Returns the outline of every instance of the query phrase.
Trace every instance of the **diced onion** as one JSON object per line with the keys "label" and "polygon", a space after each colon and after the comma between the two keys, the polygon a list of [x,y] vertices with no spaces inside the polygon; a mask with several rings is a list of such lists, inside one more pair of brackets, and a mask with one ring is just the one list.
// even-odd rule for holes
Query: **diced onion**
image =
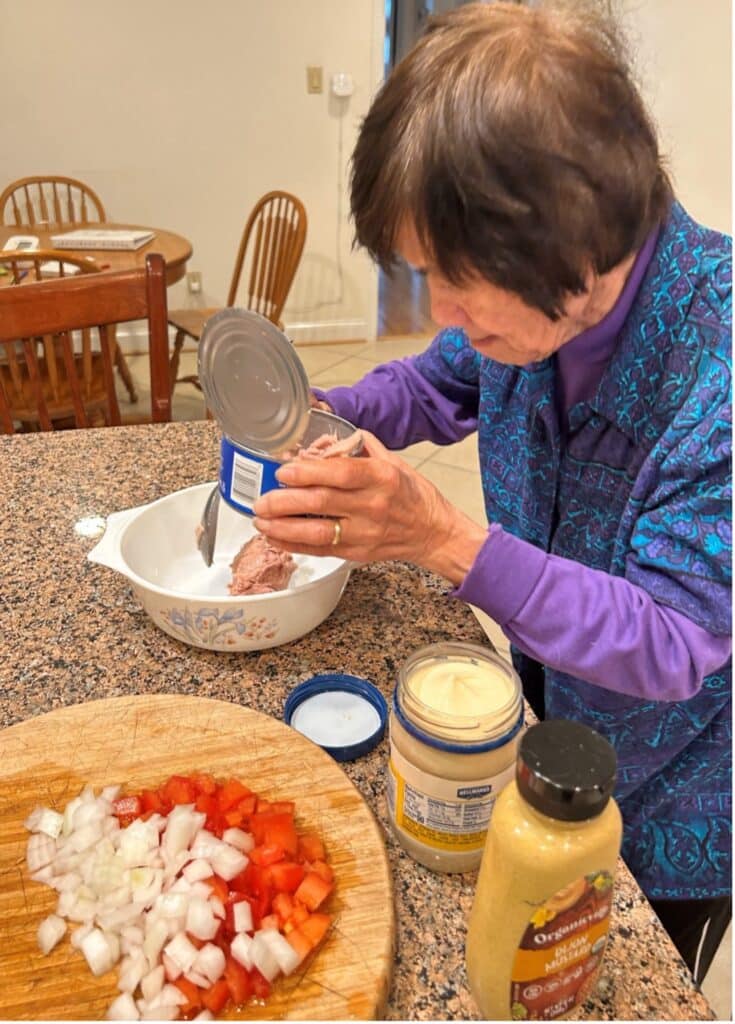
{"label": "diced onion", "polygon": [[244,967],[249,970],[254,966],[252,955],[253,938],[242,932],[236,935],[231,944],[230,949],[231,955]]}
{"label": "diced onion", "polygon": [[179,973],[183,973],[191,968],[196,960],[198,951],[183,932],[179,932],[175,936],[164,948],[164,953],[179,969]]}
{"label": "diced onion", "polygon": [[23,824],[28,831],[35,833],[42,833],[54,839],[58,838],[61,833],[64,821],[63,815],[48,808],[42,807],[36,807]]}
{"label": "diced onion", "polygon": [[117,958],[109,939],[100,929],[93,928],[85,937],[80,944],[80,948],[93,974],[98,977],[110,970],[114,965]]}
{"label": "diced onion", "polygon": [[141,990],[143,998],[147,1001],[151,1001],[159,994],[163,987],[165,982],[165,971],[163,965],[159,965],[142,978],[141,983]]}
{"label": "diced onion", "polygon": [[222,837],[223,841],[234,847],[244,853],[250,852],[255,847],[255,841],[252,835],[238,828],[233,827],[224,831]]}
{"label": "diced onion", "polygon": [[278,962],[266,938],[264,931],[259,931],[254,935],[250,949],[250,954],[253,964],[269,982],[274,980],[279,971],[279,967]]}
{"label": "diced onion", "polygon": [[50,864],[54,859],[57,848],[56,840],[43,833],[34,833],[28,841],[26,853],[26,859],[29,872],[34,873]]}
{"label": "diced onion", "polygon": [[106,1014],[106,1019],[123,1021],[140,1020],[140,1015],[137,1006],[131,994],[125,991],[113,1001],[108,1008]]}
{"label": "diced onion", "polygon": [[226,961],[224,953],[220,947],[208,942],[198,952],[192,967],[195,972],[202,974],[207,978],[209,983],[211,984],[218,980],[224,972]]}
{"label": "diced onion", "polygon": [[234,928],[237,933],[252,931],[253,927],[252,909],[248,900],[243,899],[233,905],[233,918]]}
{"label": "diced onion", "polygon": [[277,962],[281,972],[285,975],[289,975],[300,964],[300,958],[298,954],[283,935],[276,929],[262,931],[263,941],[267,943]]}
{"label": "diced onion", "polygon": [[246,868],[248,863],[248,858],[245,854],[223,842],[220,847],[214,853],[211,858],[211,862],[215,872],[218,875],[226,881],[229,881]]}
{"label": "diced onion", "polygon": [[66,923],[62,918],[55,914],[51,914],[44,919],[39,926],[37,934],[38,944],[43,954],[46,955],[52,950],[65,934],[67,929]]}

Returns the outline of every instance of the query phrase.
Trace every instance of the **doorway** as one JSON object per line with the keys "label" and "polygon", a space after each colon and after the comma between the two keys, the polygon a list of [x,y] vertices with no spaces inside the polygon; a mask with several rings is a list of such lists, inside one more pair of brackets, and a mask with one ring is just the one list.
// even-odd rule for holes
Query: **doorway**
{"label": "doorway", "polygon": [[[425,279],[401,261],[389,274],[379,270],[377,334],[378,338],[413,335],[431,335],[437,331],[430,317],[430,303]],[[394,65],[408,52],[424,30],[428,17],[462,5],[466,0],[385,0],[384,74],[388,74]]]}

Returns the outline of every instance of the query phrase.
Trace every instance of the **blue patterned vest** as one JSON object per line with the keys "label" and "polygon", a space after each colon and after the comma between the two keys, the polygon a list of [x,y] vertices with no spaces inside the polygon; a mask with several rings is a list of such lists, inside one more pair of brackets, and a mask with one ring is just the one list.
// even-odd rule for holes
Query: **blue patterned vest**
{"label": "blue patterned vest", "polygon": [[[544,550],[627,579],[714,634],[730,634],[730,452],[731,242],[727,237],[699,226],[675,203],[594,399],[571,408],[567,438],[561,438],[554,399],[555,360],[551,358],[519,369],[481,357],[458,329],[442,332],[436,349],[458,379],[480,385],[479,440],[481,471],[488,519]],[[731,812],[731,676],[729,664],[705,679],[699,694],[684,702],[668,702],[628,697],[547,668],[545,672],[546,716],[582,720],[609,739],[617,751],[619,770],[616,794],[625,822],[623,856],[649,898],[703,898],[730,892]],[[525,656],[515,650],[515,665],[523,676]]]}

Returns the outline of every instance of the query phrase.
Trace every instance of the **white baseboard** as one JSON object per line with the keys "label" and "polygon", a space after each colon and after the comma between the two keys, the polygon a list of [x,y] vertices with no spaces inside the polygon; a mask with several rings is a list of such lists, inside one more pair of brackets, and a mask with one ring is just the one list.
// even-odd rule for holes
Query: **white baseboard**
{"label": "white baseboard", "polygon": [[[147,352],[148,344],[148,332],[145,323],[132,323],[118,324],[116,330],[116,339],[124,354],[138,354]],[[196,343],[191,339],[186,338],[182,351],[196,351]],[[175,330],[169,326],[169,346],[172,350],[175,336]]]}
{"label": "white baseboard", "polygon": [[368,341],[367,322],[363,319],[346,319],[320,322],[293,323],[285,322],[284,330],[288,337],[297,345],[304,345],[343,341]]}
{"label": "white baseboard", "polygon": [[[367,341],[367,324],[362,318],[353,320],[329,321],[318,323],[286,323],[283,328],[287,336],[298,346],[343,341]],[[129,323],[117,325],[116,337],[122,351],[127,354],[141,353],[147,351],[147,329],[144,323]],[[196,343],[191,339],[186,339],[182,351],[196,351]],[[169,327],[169,342],[172,347],[175,333],[173,328]]]}

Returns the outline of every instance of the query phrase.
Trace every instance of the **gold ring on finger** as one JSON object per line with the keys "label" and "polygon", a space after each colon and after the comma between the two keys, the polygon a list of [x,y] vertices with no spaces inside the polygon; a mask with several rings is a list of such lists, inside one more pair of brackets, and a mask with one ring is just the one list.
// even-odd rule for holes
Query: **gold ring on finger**
{"label": "gold ring on finger", "polygon": [[331,543],[333,547],[337,545],[341,542],[342,527],[340,519],[334,519],[333,536]]}

